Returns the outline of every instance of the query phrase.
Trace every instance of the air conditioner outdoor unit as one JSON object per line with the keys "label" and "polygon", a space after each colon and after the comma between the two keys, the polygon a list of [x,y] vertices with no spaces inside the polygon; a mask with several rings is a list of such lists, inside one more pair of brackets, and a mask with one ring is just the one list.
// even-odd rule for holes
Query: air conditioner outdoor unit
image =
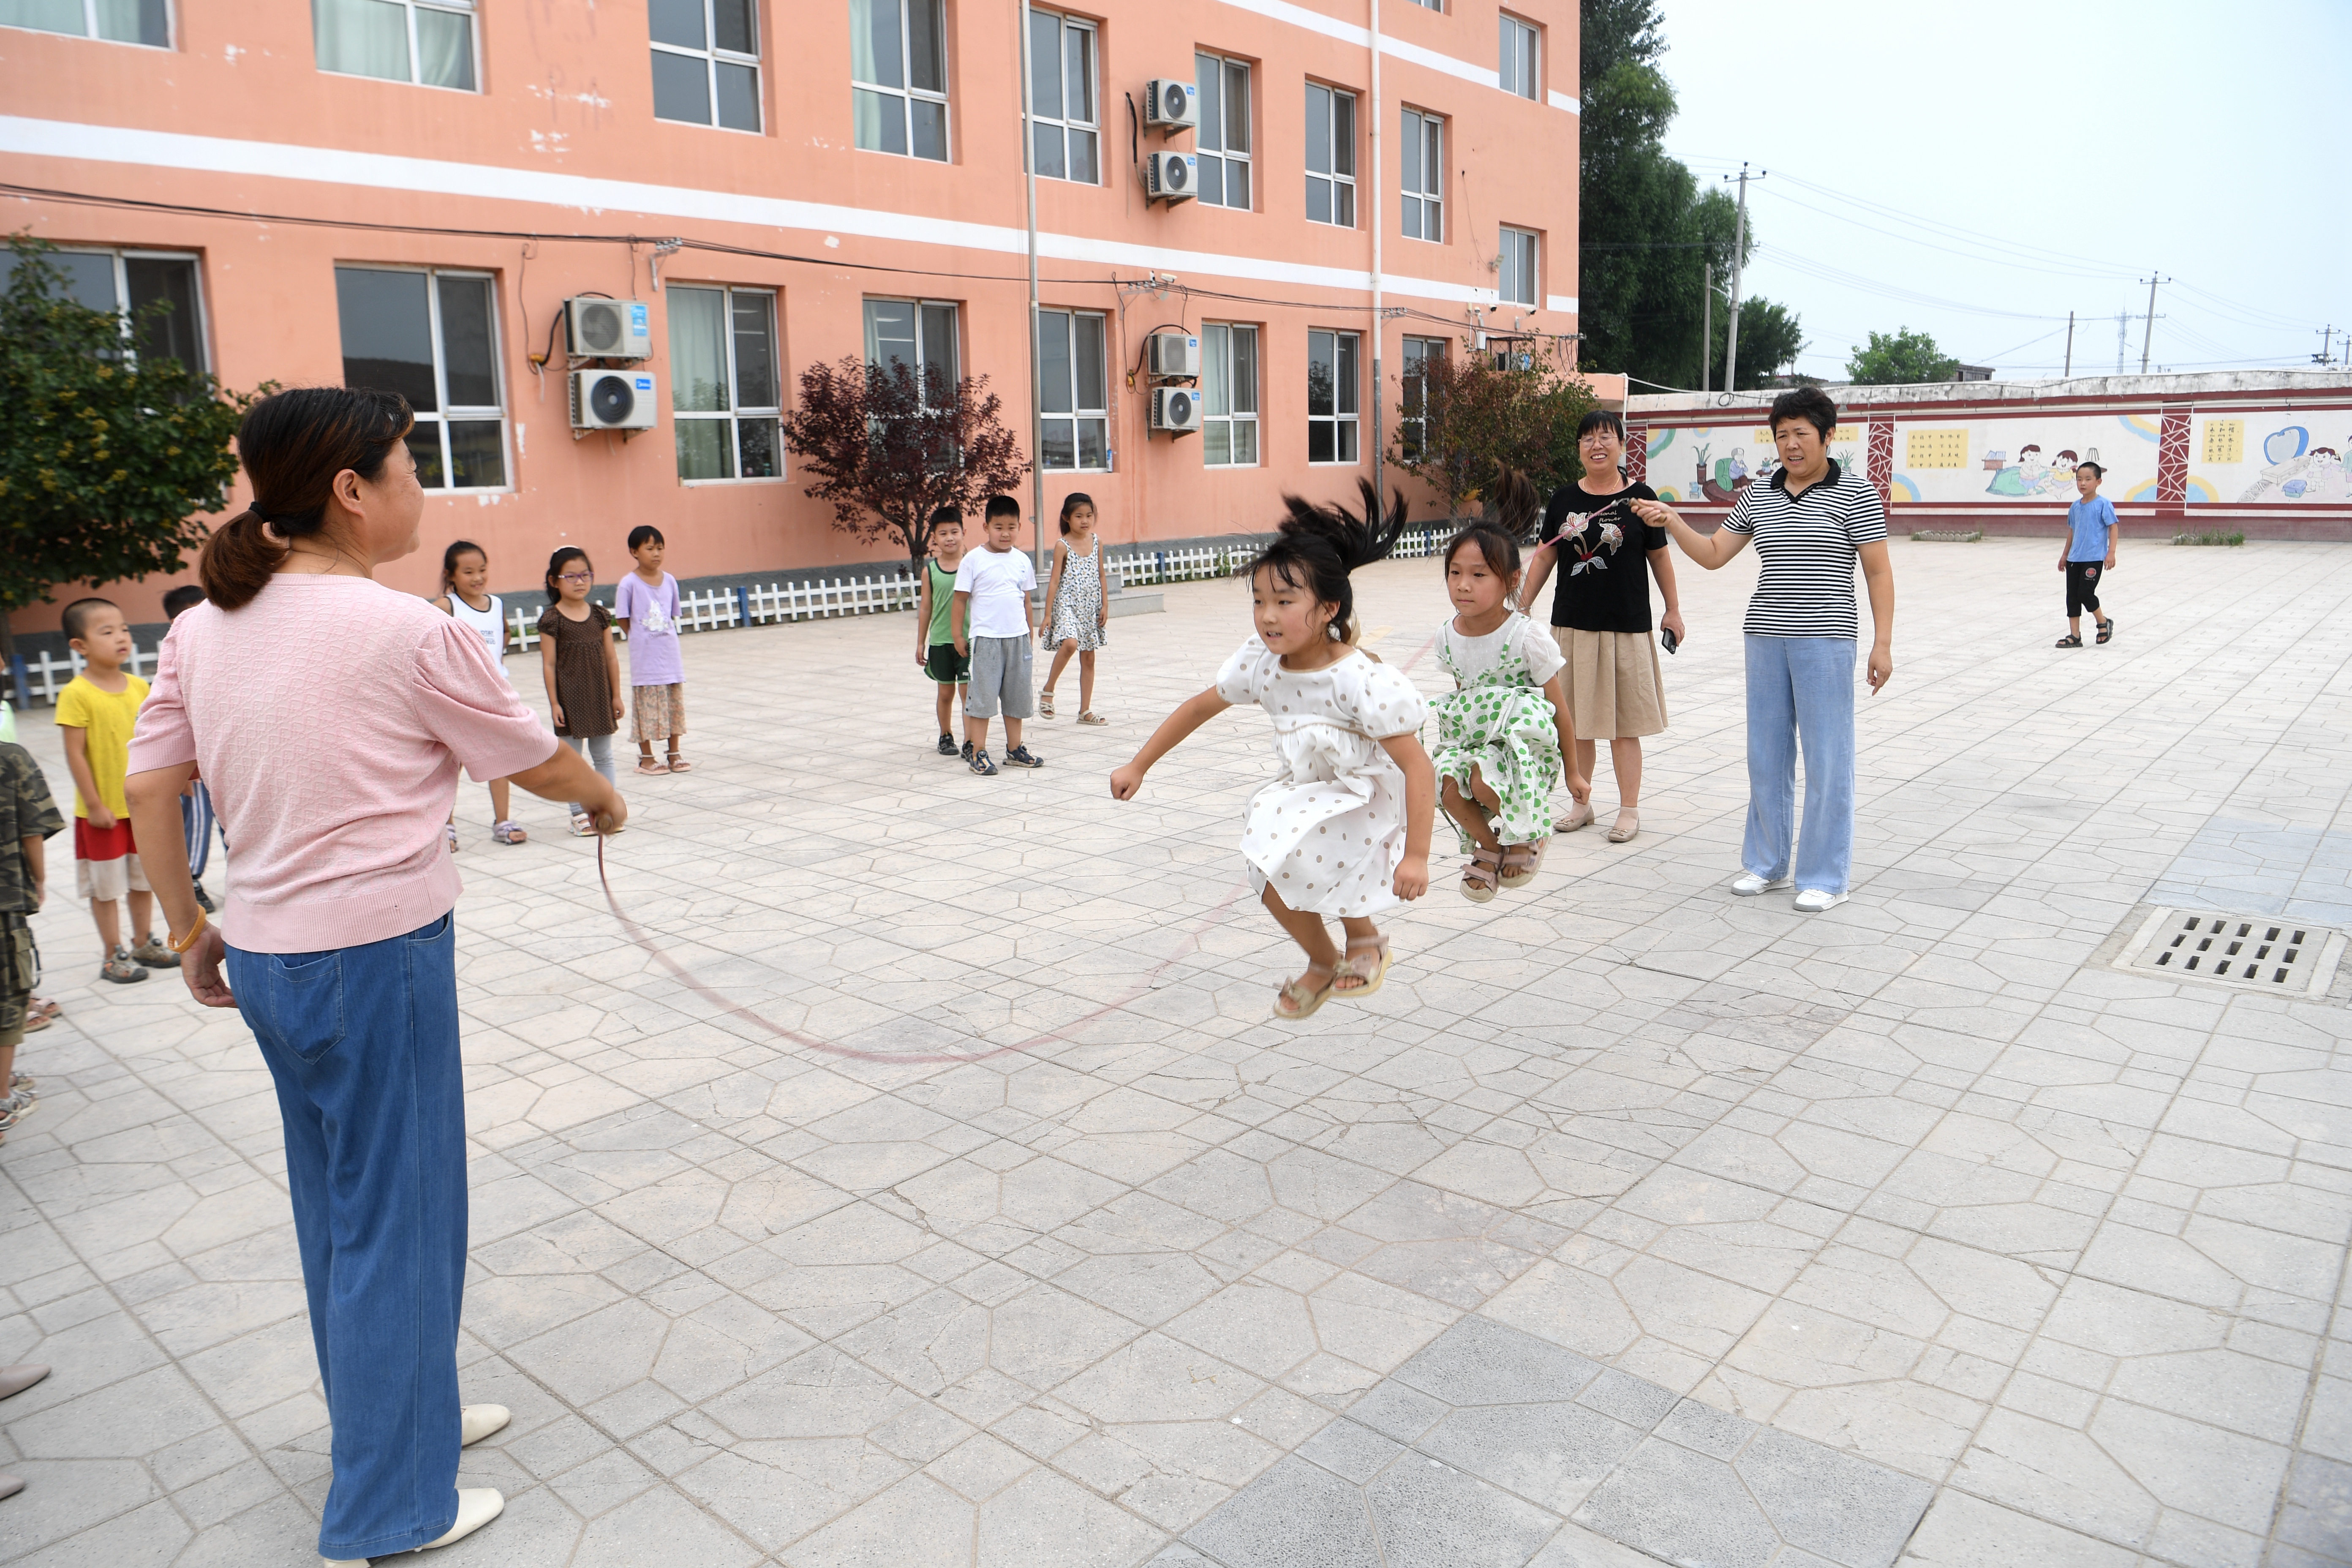
{"label": "air conditioner outdoor unit", "polygon": [[652,373],[634,370],[592,370],[572,372],[570,377],[571,426],[576,430],[631,430],[654,428],[658,413],[656,379]]}
{"label": "air conditioner outdoor unit", "polygon": [[1192,80],[1153,79],[1148,83],[1148,107],[1146,118],[1149,124],[1168,130],[1198,128],[1199,115],[1196,84]]}
{"label": "air conditioner outdoor unit", "polygon": [[1167,152],[1159,152],[1148,155],[1144,172],[1148,200],[1163,200],[1171,203],[1194,199],[1197,187],[1197,158],[1195,154]]}
{"label": "air conditioner outdoor unit", "polygon": [[652,356],[648,306],[642,301],[612,300],[596,297],[579,297],[566,300],[569,352],[572,356],[640,360]]}
{"label": "air conditioner outdoor unit", "polygon": [[1149,374],[1154,377],[1197,378],[1201,373],[1201,349],[1199,337],[1180,332],[1161,331],[1151,334],[1149,340]]}
{"label": "air conditioner outdoor unit", "polygon": [[1202,417],[1199,395],[1194,388],[1178,386],[1160,386],[1153,389],[1150,413],[1150,428],[1180,435],[1197,432],[1202,428]]}

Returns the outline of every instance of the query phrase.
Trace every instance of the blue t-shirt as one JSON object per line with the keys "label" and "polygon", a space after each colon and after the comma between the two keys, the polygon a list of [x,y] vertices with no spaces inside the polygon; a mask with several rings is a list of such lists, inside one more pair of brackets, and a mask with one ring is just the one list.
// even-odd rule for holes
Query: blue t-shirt
{"label": "blue t-shirt", "polygon": [[2111,502],[2102,495],[2088,501],[2077,500],[2069,504],[2068,518],[2072,537],[2068,556],[2069,562],[2103,562],[2109,552],[2109,531],[2117,526],[2116,515]]}

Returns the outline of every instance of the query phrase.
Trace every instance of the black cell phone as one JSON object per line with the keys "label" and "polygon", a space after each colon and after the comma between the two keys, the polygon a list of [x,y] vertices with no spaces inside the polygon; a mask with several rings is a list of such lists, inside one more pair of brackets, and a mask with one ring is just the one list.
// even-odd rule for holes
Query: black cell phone
{"label": "black cell phone", "polygon": [[1672,628],[1662,631],[1661,644],[1664,651],[1671,655],[1677,651],[1678,639]]}

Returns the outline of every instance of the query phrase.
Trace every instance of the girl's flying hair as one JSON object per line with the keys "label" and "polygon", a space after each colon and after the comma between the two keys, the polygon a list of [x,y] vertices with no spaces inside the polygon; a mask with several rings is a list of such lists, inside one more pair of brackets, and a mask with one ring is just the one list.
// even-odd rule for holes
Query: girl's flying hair
{"label": "girl's flying hair", "polygon": [[1350,572],[1389,556],[1406,523],[1407,504],[1401,489],[1394,493],[1392,508],[1383,517],[1378,490],[1370,479],[1359,479],[1364,511],[1360,518],[1339,505],[1318,506],[1292,494],[1283,497],[1288,513],[1276,540],[1262,552],[1251,571],[1270,570],[1280,582],[1312,592],[1318,602],[1337,605],[1328,633],[1336,640],[1352,644],[1356,639]]}
{"label": "girl's flying hair", "polygon": [[1540,508],[1540,499],[1534,486],[1521,472],[1505,468],[1485,501],[1485,519],[1465,524],[1446,545],[1443,563],[1449,569],[1457,552],[1475,542],[1492,574],[1507,581],[1521,570],[1521,545],[1528,542]]}
{"label": "girl's flying hair", "polygon": [[470,553],[481,555],[487,564],[487,552],[479,545],[470,541],[461,539],[452,542],[445,550],[441,571],[441,589],[444,596],[453,592],[457,561],[464,554]]}
{"label": "girl's flying hair", "polygon": [[561,597],[559,577],[567,563],[576,558],[593,575],[593,566],[583,549],[567,546],[558,548],[551,556],[545,577],[545,590],[551,604]]}

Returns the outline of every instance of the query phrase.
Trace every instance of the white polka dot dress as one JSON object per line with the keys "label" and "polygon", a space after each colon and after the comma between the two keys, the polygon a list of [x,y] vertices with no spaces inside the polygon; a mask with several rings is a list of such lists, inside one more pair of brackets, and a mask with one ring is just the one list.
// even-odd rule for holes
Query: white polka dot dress
{"label": "white polka dot dress", "polygon": [[1423,700],[1404,674],[1356,650],[1320,671],[1292,671],[1254,635],[1223,664],[1215,689],[1230,704],[1257,703],[1273,721],[1282,773],[1251,795],[1242,840],[1255,891],[1272,886],[1287,908],[1330,917],[1366,917],[1397,905],[1391,883],[1406,846],[1405,775],[1377,742],[1419,731],[1427,715]]}

